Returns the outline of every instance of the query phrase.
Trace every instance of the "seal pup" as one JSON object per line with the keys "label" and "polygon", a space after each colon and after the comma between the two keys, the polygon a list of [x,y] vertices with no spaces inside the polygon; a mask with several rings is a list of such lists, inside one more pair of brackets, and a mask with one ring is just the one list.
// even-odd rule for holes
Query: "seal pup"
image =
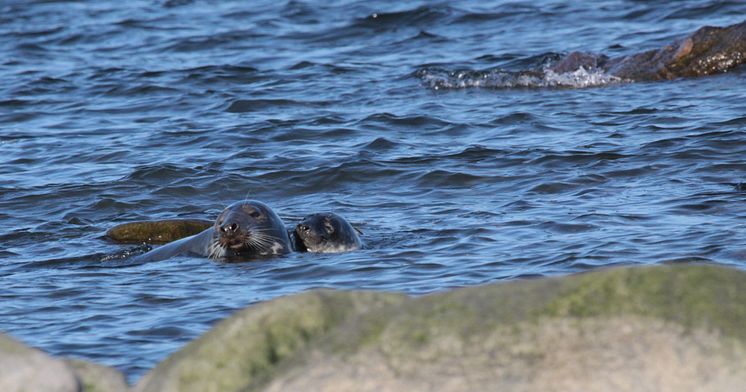
{"label": "seal pup", "polygon": [[233,204],[224,209],[215,221],[214,225],[198,234],[172,242],[157,248],[137,257],[136,260],[143,262],[158,261],[181,255],[188,255],[236,261],[276,256],[291,252],[291,242],[285,225],[281,219],[270,207],[259,201],[241,201]]}
{"label": "seal pup", "polygon": [[297,250],[301,252],[332,253],[336,253],[360,249],[362,246],[362,242],[358,235],[358,230],[353,227],[347,220],[336,214],[329,212],[308,215],[297,225],[294,232],[296,245]]}

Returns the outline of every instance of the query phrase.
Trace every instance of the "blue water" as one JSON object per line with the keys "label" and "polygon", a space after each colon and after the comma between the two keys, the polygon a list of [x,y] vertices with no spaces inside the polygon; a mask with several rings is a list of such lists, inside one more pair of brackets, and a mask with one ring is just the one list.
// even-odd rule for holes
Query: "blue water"
{"label": "blue water", "polygon": [[[0,259],[0,330],[53,354],[89,359],[119,368],[134,382],[156,363],[235,310],[257,302],[317,287],[398,291],[416,294],[510,279],[571,273],[603,266],[702,260],[742,267],[746,265],[746,193],[734,185],[746,180],[746,76],[742,69],[713,77],[653,83],[613,83],[590,74],[557,88],[531,86],[518,88],[461,77],[486,69],[520,69],[552,54],[578,50],[617,56],[659,47],[704,25],[727,25],[743,21],[746,3],[738,1],[601,1],[592,3],[556,1],[429,2],[169,1],[128,2],[6,1],[0,3]],[[185,257],[147,264],[133,263],[129,257],[145,248],[108,243],[102,236],[112,225],[136,220],[179,217],[214,218],[228,203],[247,198],[263,200],[291,224],[307,213],[334,210],[362,228],[367,249],[344,254],[296,254],[270,261],[230,264]]]}

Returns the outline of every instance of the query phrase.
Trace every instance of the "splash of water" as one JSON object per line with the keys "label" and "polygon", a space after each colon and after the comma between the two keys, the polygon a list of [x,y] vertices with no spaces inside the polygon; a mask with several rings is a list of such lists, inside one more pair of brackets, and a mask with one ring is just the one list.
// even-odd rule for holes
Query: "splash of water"
{"label": "splash of water", "polygon": [[480,71],[468,70],[451,71],[437,68],[427,68],[419,70],[415,74],[428,87],[435,90],[475,88],[505,89],[510,88],[579,88],[596,87],[625,82],[624,79],[611,75],[598,68],[587,69],[583,67],[571,72],[557,73],[545,66],[543,69],[534,71],[508,71],[501,69],[493,69]]}

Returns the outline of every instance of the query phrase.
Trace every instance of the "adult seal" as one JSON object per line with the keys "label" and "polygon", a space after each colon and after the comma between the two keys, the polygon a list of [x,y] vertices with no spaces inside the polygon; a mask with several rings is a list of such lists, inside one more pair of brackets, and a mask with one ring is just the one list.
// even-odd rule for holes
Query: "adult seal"
{"label": "adult seal", "polygon": [[362,245],[358,232],[347,220],[336,214],[329,212],[319,213],[306,216],[296,227],[294,232],[297,250],[303,252],[330,253],[336,253],[360,249]]}
{"label": "adult seal", "polygon": [[271,257],[289,253],[291,249],[291,242],[286,228],[282,220],[270,207],[259,201],[241,201],[233,204],[223,210],[215,221],[214,225],[198,234],[172,242],[157,248],[137,257],[136,260],[143,262],[158,261],[181,255],[198,256],[231,261],[237,261]]}

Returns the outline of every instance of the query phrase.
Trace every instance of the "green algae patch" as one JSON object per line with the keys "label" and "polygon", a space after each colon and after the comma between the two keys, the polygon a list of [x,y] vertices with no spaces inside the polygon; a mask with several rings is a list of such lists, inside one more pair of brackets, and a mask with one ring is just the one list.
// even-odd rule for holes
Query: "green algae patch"
{"label": "green algae patch", "polygon": [[170,220],[144,221],[132,222],[118,225],[108,230],[105,236],[118,243],[166,243],[197,234],[213,226],[213,221],[200,220],[198,219],[168,219]]}
{"label": "green algae patch", "polygon": [[66,359],[65,362],[72,368],[78,379],[81,385],[81,392],[127,392],[129,388],[126,383],[124,376],[117,370],[109,367],[85,361],[74,359]]}
{"label": "green algae patch", "polygon": [[[442,356],[451,355],[468,361],[469,352],[490,347],[496,361],[499,357],[507,361],[522,357],[530,359],[543,356],[543,352],[535,346],[515,346],[511,343],[542,329],[542,324],[562,321],[563,325],[572,325],[574,319],[578,325],[588,325],[581,320],[621,319],[625,320],[652,319],[678,324],[686,329],[702,328],[746,341],[742,327],[746,321],[746,273],[733,269],[708,265],[677,265],[673,266],[642,266],[606,269],[570,276],[508,282],[461,289],[414,298],[391,306],[380,307],[364,314],[355,315],[337,326],[334,333],[319,340],[315,346],[318,351],[331,355],[348,356],[360,351],[371,350],[379,353],[396,363],[438,361]],[[504,356],[500,353],[501,348],[518,352],[517,357]]]}
{"label": "green algae patch", "polygon": [[662,319],[688,327],[713,328],[729,336],[746,341],[746,288],[746,272],[713,265],[666,265],[645,267],[611,269],[564,278],[555,298],[548,302],[535,316],[549,316],[592,317],[628,314]]}
{"label": "green algae patch", "polygon": [[250,389],[267,379],[282,361],[298,353],[312,341],[327,332],[351,314],[359,312],[401,300],[404,296],[393,294],[362,292],[336,292],[321,290],[279,299],[248,308],[223,321],[207,333],[161,363],[139,383],[136,390],[143,391],[230,391]]}
{"label": "green algae patch", "polygon": [[[746,381],[746,371],[739,366],[746,360],[746,337],[742,327],[746,321],[746,272],[712,265],[669,265],[604,269],[571,276],[514,281],[466,288],[412,298],[397,294],[364,292],[314,291],[275,300],[245,309],[225,321],[156,367],[136,388],[141,391],[331,390],[468,390],[494,384],[496,390],[545,390],[559,382],[572,390],[596,390],[639,378],[652,384],[670,385],[673,390],[687,383],[715,391]],[[722,383],[708,384],[710,378]]]}
{"label": "green algae patch", "polygon": [[261,387],[264,391],[311,390],[494,391],[568,390],[634,390],[636,385],[659,385],[663,391],[691,390],[704,391],[730,390],[746,381],[746,372],[741,365],[746,359],[746,343],[731,338],[745,319],[733,309],[746,307],[741,294],[746,272],[704,264],[604,269],[578,275],[517,281],[466,288],[414,298],[353,315],[308,346],[296,361],[290,361]]}
{"label": "green algae patch", "polygon": [[30,351],[30,348],[19,341],[5,335],[0,334],[0,352],[4,354],[11,355],[16,355],[25,354]]}

